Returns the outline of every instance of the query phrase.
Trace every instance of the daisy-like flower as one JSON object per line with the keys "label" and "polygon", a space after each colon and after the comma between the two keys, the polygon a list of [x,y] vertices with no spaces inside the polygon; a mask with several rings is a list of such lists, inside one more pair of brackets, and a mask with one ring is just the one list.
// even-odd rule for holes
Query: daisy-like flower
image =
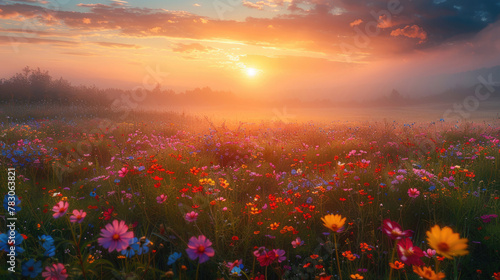
{"label": "daisy-like flower", "polygon": [[342,218],[342,215],[337,215],[329,214],[320,219],[324,222],[324,226],[333,231],[338,233],[342,232],[344,224],[345,224],[346,218]]}
{"label": "daisy-like flower", "polygon": [[186,213],[185,218],[186,221],[189,222],[193,222],[197,220],[198,214],[197,212],[193,211],[192,212]]}
{"label": "daisy-like flower", "polygon": [[414,188],[410,188],[409,190],[408,188],[408,193],[409,197],[414,198],[418,197],[420,195],[420,191],[418,189]]}
{"label": "daisy-like flower", "polygon": [[125,177],[128,172],[128,169],[126,167],[122,167],[124,168],[121,168],[118,172],[119,177]]}
{"label": "daisy-like flower", "polygon": [[273,249],[274,253],[275,251],[276,257],[276,258],[280,263],[286,260],[286,255],[285,257],[286,252],[284,250],[280,249]]}
{"label": "daisy-like flower", "polygon": [[43,277],[47,280],[63,280],[67,279],[68,275],[64,266],[62,263],[58,263],[51,266],[49,266],[45,267],[45,271],[43,272],[42,273],[42,277]]}
{"label": "daisy-like flower", "polygon": [[398,255],[402,262],[407,265],[419,265],[419,266],[424,264],[421,259],[424,255],[423,251],[418,247],[414,246],[411,240],[406,238],[401,240],[397,243],[397,245]]}
{"label": "daisy-like flower", "polygon": [[449,259],[451,259],[456,256],[459,256],[468,254],[467,247],[468,239],[464,238],[460,238],[458,233],[454,233],[450,227],[445,227],[441,229],[437,224],[429,231],[427,231],[427,240],[431,248],[432,248],[440,255]]}
{"label": "daisy-like flower", "polygon": [[66,213],[69,207],[69,203],[63,201],[59,201],[52,209],[52,211],[55,212],[53,215],[54,218],[58,218],[64,216]]}
{"label": "daisy-like flower", "polygon": [[86,216],[87,213],[82,210],[73,210],[72,214],[74,215],[70,216],[70,222],[74,223],[79,222],[77,223],[81,223]]}
{"label": "daisy-like flower", "polygon": [[410,230],[403,231],[401,226],[397,223],[389,219],[385,219],[383,222],[382,229],[384,233],[394,240],[398,240],[403,238],[405,237],[409,237],[414,233]]}
{"label": "daisy-like flower", "polygon": [[300,237],[298,237],[293,241],[291,243],[293,248],[296,248],[300,246],[304,245],[304,241],[301,240]]}
{"label": "daisy-like flower", "polygon": [[404,268],[405,264],[401,262],[397,261],[393,262],[395,263],[389,263],[389,266],[394,269],[397,270]]}
{"label": "daisy-like flower", "polygon": [[257,259],[259,262],[260,266],[262,266],[262,267],[270,265],[276,259],[277,255],[277,254],[272,250],[266,253],[261,255],[257,257]]}
{"label": "daisy-like flower", "polygon": [[42,262],[40,261],[36,261],[33,259],[31,259],[27,261],[22,263],[22,274],[25,278],[26,277],[34,278],[38,276],[42,270]]}
{"label": "daisy-like flower", "polygon": [[98,243],[102,246],[107,249],[111,252],[115,250],[120,251],[126,249],[129,245],[129,241],[134,237],[134,233],[128,231],[128,227],[125,223],[125,221],[119,221],[115,220],[111,223],[106,225],[101,231],[100,238],[98,238]]}
{"label": "daisy-like flower", "polygon": [[445,274],[441,272],[440,272],[436,274],[432,269],[433,268],[422,266],[424,267],[421,267],[413,266],[413,271],[418,275],[425,279],[432,280],[439,280],[444,278],[445,276]]}
{"label": "daisy-like flower", "polygon": [[432,249],[426,249],[428,250],[424,251],[424,255],[428,258],[432,258],[435,254],[436,256],[436,251]]}
{"label": "daisy-like flower", "polygon": [[211,246],[212,242],[203,235],[201,235],[197,238],[195,237],[191,237],[188,244],[188,249],[186,249],[188,256],[191,260],[199,259],[199,263],[203,263],[209,260],[209,258],[214,256],[215,254],[214,250]]}
{"label": "daisy-like flower", "polygon": [[157,203],[160,204],[164,203],[167,199],[167,195],[161,194],[161,195],[157,197]]}

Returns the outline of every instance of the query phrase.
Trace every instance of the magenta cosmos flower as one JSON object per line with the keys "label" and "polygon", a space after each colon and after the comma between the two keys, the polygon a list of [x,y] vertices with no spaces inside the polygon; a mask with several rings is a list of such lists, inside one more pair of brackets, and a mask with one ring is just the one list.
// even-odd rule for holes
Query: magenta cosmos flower
{"label": "magenta cosmos flower", "polygon": [[420,191],[418,189],[414,188],[410,188],[409,190],[408,188],[408,193],[409,197],[415,198],[419,196],[420,195]]}
{"label": "magenta cosmos flower", "polygon": [[43,272],[42,273],[42,277],[43,277],[47,280],[62,280],[67,279],[68,276],[65,268],[63,264],[62,263],[58,263],[51,266],[49,266],[45,267],[45,271]]}
{"label": "magenta cosmos flower", "polygon": [[197,220],[198,215],[199,214],[193,211],[192,212],[186,213],[185,218],[186,221],[189,222],[193,222]]}
{"label": "magenta cosmos flower", "polygon": [[70,216],[70,222],[74,223],[76,222],[81,223],[86,216],[87,213],[82,210],[73,210],[72,214],[74,215]]}
{"label": "magenta cosmos flower", "polygon": [[61,201],[60,200],[52,209],[52,211],[55,212],[53,215],[54,218],[58,218],[64,216],[66,213],[69,207],[69,203]]}
{"label": "magenta cosmos flower", "polygon": [[401,239],[404,237],[409,237],[412,235],[412,231],[410,230],[403,231],[400,225],[397,223],[389,219],[385,219],[383,222],[382,229],[384,233],[388,235],[391,239],[395,240]]}
{"label": "magenta cosmos flower", "polygon": [[410,239],[404,238],[397,243],[398,256],[403,263],[410,266],[413,265],[419,266],[424,265],[424,264],[421,259],[424,255],[423,251],[418,247],[413,245],[412,241]]}
{"label": "magenta cosmos flower", "polygon": [[115,220],[111,223],[106,225],[105,228],[101,229],[101,234],[99,239],[98,237],[98,243],[102,246],[107,249],[111,252],[115,250],[120,251],[124,250],[129,246],[129,242],[134,236],[134,232],[128,232],[128,227],[125,223],[125,221],[119,221]]}
{"label": "magenta cosmos flower", "polygon": [[189,258],[192,260],[199,258],[199,263],[203,263],[205,262],[215,255],[214,248],[210,247],[213,243],[203,235],[201,235],[197,238],[195,237],[191,237],[188,244],[188,249],[186,249]]}
{"label": "magenta cosmos flower", "polygon": [[119,177],[125,177],[128,172],[128,169],[126,167],[122,167],[124,168],[121,168],[118,172]]}

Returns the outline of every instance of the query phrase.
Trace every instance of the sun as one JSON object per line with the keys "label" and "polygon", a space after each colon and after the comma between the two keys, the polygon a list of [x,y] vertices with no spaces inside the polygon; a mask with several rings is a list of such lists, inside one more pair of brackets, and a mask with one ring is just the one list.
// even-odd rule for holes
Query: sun
{"label": "sun", "polygon": [[247,76],[251,77],[255,77],[258,73],[260,71],[254,68],[246,68],[245,71],[247,75]]}

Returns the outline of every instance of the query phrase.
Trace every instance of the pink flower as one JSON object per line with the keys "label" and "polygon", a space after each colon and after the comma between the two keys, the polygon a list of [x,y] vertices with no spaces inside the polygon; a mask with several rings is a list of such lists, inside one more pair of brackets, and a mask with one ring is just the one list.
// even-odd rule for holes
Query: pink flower
{"label": "pink flower", "polygon": [[194,237],[191,237],[188,244],[188,249],[186,249],[188,256],[191,260],[199,259],[199,263],[202,263],[208,261],[211,256],[212,258],[215,254],[214,250],[211,246],[212,242],[204,236],[200,235],[198,238]]}
{"label": "pink flower", "polygon": [[242,259],[238,260],[233,261],[235,262],[230,262],[226,265],[229,269],[230,272],[234,267],[239,267],[242,263]]}
{"label": "pink flower", "polygon": [[53,215],[54,218],[58,218],[61,217],[65,215],[68,209],[69,205],[69,203],[61,201],[60,200],[52,209],[52,211],[55,212]]}
{"label": "pink flower", "polygon": [[161,195],[157,197],[157,203],[161,204],[165,202],[167,199],[167,195],[161,194]]}
{"label": "pink flower", "polygon": [[492,221],[491,220],[498,217],[499,216],[495,214],[492,214],[488,215],[484,215],[480,217],[484,223],[488,223]]}
{"label": "pink flower", "polygon": [[296,248],[303,245],[304,243],[305,242],[301,240],[300,237],[298,237],[293,241],[291,243],[294,249],[295,248]]}
{"label": "pink flower", "polygon": [[122,167],[124,168],[121,168],[118,172],[119,177],[125,177],[128,172],[128,169],[126,167]]}
{"label": "pink flower", "polygon": [[418,189],[414,188],[410,188],[408,191],[408,195],[413,198],[415,198],[419,196],[420,195],[420,191]]}
{"label": "pink flower", "polygon": [[86,216],[87,213],[82,210],[73,210],[72,214],[74,215],[70,216],[70,222],[74,223],[76,222],[81,223]]}
{"label": "pink flower", "polygon": [[185,218],[185,220],[188,222],[193,222],[197,220],[198,215],[199,214],[194,211],[188,213],[186,213]]}
{"label": "pink flower", "polygon": [[63,264],[62,263],[58,263],[51,266],[49,266],[45,267],[45,271],[43,272],[42,273],[42,277],[43,277],[47,280],[63,280],[67,278],[68,276],[65,268]]}
{"label": "pink flower", "polygon": [[421,259],[424,255],[423,251],[418,247],[414,246],[411,240],[407,238],[404,238],[397,243],[398,256],[403,263],[410,266],[415,265],[419,266],[424,265],[424,264]]}
{"label": "pink flower", "polygon": [[98,237],[98,243],[102,246],[107,249],[111,252],[115,250],[121,251],[127,248],[129,244],[130,239],[134,238],[134,232],[128,232],[128,227],[125,223],[125,221],[119,221],[115,220],[110,224],[106,224],[105,228],[101,229],[101,234],[99,239]]}
{"label": "pink flower", "polygon": [[432,258],[435,254],[436,256],[436,251],[432,249],[428,249],[422,253],[424,253],[424,255],[428,258]]}
{"label": "pink flower", "polygon": [[412,235],[412,231],[410,230],[403,231],[400,225],[397,223],[389,219],[385,219],[383,222],[382,229],[384,233],[388,235],[391,239],[395,240],[401,239],[404,237],[409,237]]}

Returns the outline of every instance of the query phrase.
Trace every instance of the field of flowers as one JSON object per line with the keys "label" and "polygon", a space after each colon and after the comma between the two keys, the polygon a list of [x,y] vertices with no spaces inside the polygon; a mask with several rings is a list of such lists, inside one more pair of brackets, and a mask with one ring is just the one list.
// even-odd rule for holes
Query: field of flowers
{"label": "field of flowers", "polygon": [[[370,122],[290,123],[270,122],[215,124],[206,119],[172,114],[143,113],[127,117],[127,121],[115,121],[91,116],[79,117],[7,119],[0,125],[0,178],[4,210],[0,219],[1,279],[259,279],[500,279],[500,167],[498,161],[500,149],[500,122],[480,123],[442,121],[413,123],[389,122]],[[9,232],[9,217],[17,217],[14,234]],[[15,182],[15,195],[9,195],[8,182]]]}

